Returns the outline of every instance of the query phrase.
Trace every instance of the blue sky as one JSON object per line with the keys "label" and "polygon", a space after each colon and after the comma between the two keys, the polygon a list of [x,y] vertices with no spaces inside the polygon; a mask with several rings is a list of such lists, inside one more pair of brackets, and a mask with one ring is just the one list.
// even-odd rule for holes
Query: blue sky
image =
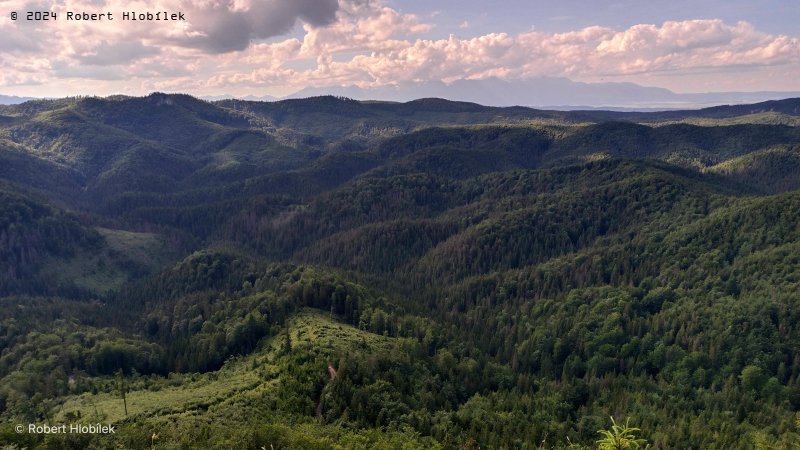
{"label": "blue sky", "polygon": [[763,31],[776,34],[796,34],[800,21],[800,3],[792,0],[734,0],[722,1],[672,0],[667,2],[622,0],[610,1],[601,0],[595,1],[567,0],[540,2],[513,0],[494,2],[470,0],[443,0],[433,1],[411,0],[392,0],[387,3],[400,11],[428,17],[435,15],[435,20],[441,25],[434,34],[458,31],[459,25],[466,21],[474,26],[469,30],[475,34],[502,31],[516,33],[529,30],[533,26],[541,31],[563,32],[595,25],[621,29],[642,23],[658,24],[668,20],[719,19],[729,23],[747,21]]}
{"label": "blue sky", "polygon": [[[198,95],[286,95],[307,87],[352,86],[367,88],[404,84],[494,78],[510,81],[544,77],[562,77],[581,82],[629,82],[681,92],[738,91],[800,91],[800,3],[796,0],[730,1],[560,1],[390,0],[153,0],[151,10],[181,11],[188,19],[184,22],[139,23],[113,22],[66,22],[63,15],[68,11],[117,13],[130,9],[128,0],[0,0],[0,94],[41,96],[130,94],[139,95],[153,91],[186,92]],[[33,5],[60,13],[61,21],[42,23],[10,20],[10,12],[31,10]]]}

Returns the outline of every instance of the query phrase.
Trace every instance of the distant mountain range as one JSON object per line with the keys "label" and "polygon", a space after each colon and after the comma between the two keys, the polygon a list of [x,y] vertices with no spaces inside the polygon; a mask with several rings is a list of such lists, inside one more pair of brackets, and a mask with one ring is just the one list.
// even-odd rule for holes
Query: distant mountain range
{"label": "distant mountain range", "polygon": [[5,104],[7,105],[24,103],[24,102],[35,99],[32,97],[24,97],[12,96],[0,95],[0,104]]}
{"label": "distant mountain range", "polygon": [[406,102],[417,98],[432,97],[471,102],[489,106],[530,106],[563,109],[609,108],[635,110],[697,108],[725,104],[751,103],[799,96],[800,92],[717,92],[681,94],[663,88],[642,86],[634,83],[590,83],[576,82],[565,78],[545,77],[525,80],[507,81],[496,78],[480,80],[459,80],[449,84],[438,81],[415,83],[403,83],[396,85],[367,89],[354,86],[339,86],[319,88],[305,88],[286,98],[301,98],[322,95],[335,95],[361,100],[377,100]]}
{"label": "distant mountain range", "polygon": [[[643,86],[633,83],[584,83],[556,77],[544,77],[532,79],[509,81],[493,78],[481,80],[459,80],[449,84],[440,81],[408,82],[372,88],[353,86],[308,87],[284,97],[265,95],[236,96],[231,94],[201,96],[203,100],[214,101],[233,99],[252,101],[273,101],[331,95],[365,101],[369,100],[407,102],[421,98],[436,98],[477,103],[488,106],[526,106],[565,110],[586,109],[624,110],[637,111],[681,109],[693,109],[719,105],[753,103],[800,96],[800,92],[776,91],[742,92],[677,93],[664,88]],[[0,96],[0,104],[16,104],[26,102],[31,97]]]}

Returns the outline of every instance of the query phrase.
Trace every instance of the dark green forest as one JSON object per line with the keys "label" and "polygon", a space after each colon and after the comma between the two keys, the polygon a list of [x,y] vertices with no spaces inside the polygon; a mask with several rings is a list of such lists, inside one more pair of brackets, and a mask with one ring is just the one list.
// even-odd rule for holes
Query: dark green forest
{"label": "dark green forest", "polygon": [[[800,141],[798,99],[686,111],[653,112],[563,111],[489,107],[432,98],[397,104],[324,97],[275,102],[203,101],[189,96],[154,93],[147,97],[67,98],[0,107],[0,447],[19,449],[597,449],[800,449]],[[30,433],[27,425],[115,424],[114,434]]]}

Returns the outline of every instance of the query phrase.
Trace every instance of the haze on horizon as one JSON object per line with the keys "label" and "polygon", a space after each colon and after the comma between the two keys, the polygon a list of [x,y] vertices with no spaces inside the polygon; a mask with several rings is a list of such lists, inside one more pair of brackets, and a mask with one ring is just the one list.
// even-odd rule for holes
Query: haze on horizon
{"label": "haze on horizon", "polygon": [[[487,12],[485,2],[444,0],[436,2],[385,0],[219,0],[207,1],[165,0],[135,3],[119,0],[0,0],[0,64],[0,94],[26,96],[110,95],[115,94],[141,95],[153,91],[184,92],[199,96],[228,95],[284,96],[302,89],[335,86],[355,86],[366,89],[408,84],[495,78],[511,82],[546,77],[560,77],[587,83],[628,82],[681,92],[760,91],[800,91],[800,35],[795,30],[800,18],[800,6],[792,2],[769,0],[756,4],[745,0],[692,2],[680,1],[664,4],[630,1],[591,1],[565,0],[534,5],[520,0],[500,1]],[[185,12],[187,22],[66,22],[65,11],[120,12],[131,10]],[[11,21],[11,11],[53,10],[60,14],[56,22]]]}

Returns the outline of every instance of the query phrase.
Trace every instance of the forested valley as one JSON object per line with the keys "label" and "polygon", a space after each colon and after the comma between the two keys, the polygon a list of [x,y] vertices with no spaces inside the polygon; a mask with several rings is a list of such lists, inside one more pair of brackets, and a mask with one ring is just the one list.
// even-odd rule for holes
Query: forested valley
{"label": "forested valley", "polygon": [[[434,98],[396,104],[324,97],[274,102],[204,101],[185,95],[155,93],[145,97],[69,98],[0,106],[0,447],[12,449],[223,449],[645,449],[800,449],[800,99],[683,111],[652,112],[564,111],[489,107]],[[27,424],[74,424],[115,424],[114,434],[27,433]]]}

